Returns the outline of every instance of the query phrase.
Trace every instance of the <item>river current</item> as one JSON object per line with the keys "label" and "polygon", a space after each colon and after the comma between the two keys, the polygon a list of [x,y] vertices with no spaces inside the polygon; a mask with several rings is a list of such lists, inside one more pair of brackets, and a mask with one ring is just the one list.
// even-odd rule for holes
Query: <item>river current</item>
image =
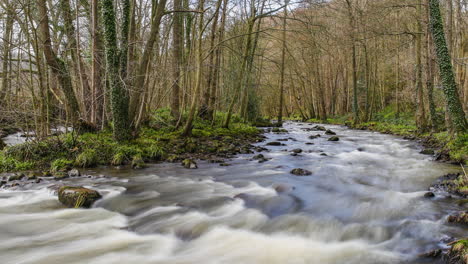
{"label": "river current", "polygon": [[[200,161],[196,170],[185,169],[179,164],[164,163],[152,165],[142,170],[103,168],[86,171],[91,176],[32,184],[0,191],[0,263],[68,264],[75,263],[172,263],[176,264],[195,263],[213,264],[217,263],[308,264],[340,264],[431,263],[418,258],[418,254],[444,246],[450,238],[466,235],[466,230],[446,223],[446,215],[460,209],[442,193],[431,199],[423,197],[431,183],[441,175],[460,170],[456,166],[434,162],[430,156],[420,154],[421,146],[414,142],[397,137],[373,132],[352,130],[339,126],[325,125],[340,136],[340,141],[332,143],[322,131],[307,131],[313,124],[287,122],[284,127],[290,132],[285,134],[266,133],[267,141],[256,144],[263,147],[267,142],[280,140],[285,146],[265,146],[269,150],[262,152],[269,161],[262,163],[252,159],[254,154],[240,155],[228,162],[231,166],[223,167],[218,164]],[[90,209],[65,209],[58,201],[53,189],[55,184],[80,185],[98,190],[105,196]],[[295,176],[289,173],[293,168],[303,168],[314,172],[309,176]],[[304,151],[293,157],[291,151],[298,148]],[[307,137],[321,133],[319,138],[311,139]]]}

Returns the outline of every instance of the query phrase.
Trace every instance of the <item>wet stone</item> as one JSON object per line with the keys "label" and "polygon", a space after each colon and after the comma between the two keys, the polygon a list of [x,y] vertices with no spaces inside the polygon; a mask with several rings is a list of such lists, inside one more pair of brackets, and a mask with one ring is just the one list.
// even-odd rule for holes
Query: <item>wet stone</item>
{"label": "wet stone", "polygon": [[272,141],[274,142],[269,142],[265,145],[270,146],[285,146],[285,144],[281,144],[283,143],[276,141]]}
{"label": "wet stone", "polygon": [[460,224],[467,226],[468,226],[468,211],[464,212],[460,212],[449,216],[448,215],[447,222],[451,223]]}
{"label": "wet stone", "polygon": [[425,198],[431,198],[435,197],[435,194],[432,192],[426,192],[424,195]]}
{"label": "wet stone", "polygon": [[336,133],[329,129],[327,129],[325,133],[327,135],[336,135]]}
{"label": "wet stone", "polygon": [[291,169],[290,173],[297,176],[305,176],[312,175],[312,172],[308,170],[300,168],[296,168],[292,170]]}
{"label": "wet stone", "polygon": [[80,187],[66,186],[62,186],[58,191],[58,197],[60,202],[64,205],[70,208],[90,208],[93,204],[96,201],[102,197],[97,191],[86,188],[79,186]]}
{"label": "wet stone", "polygon": [[317,125],[312,128],[319,131],[326,131],[327,129],[323,126]]}
{"label": "wet stone", "polygon": [[57,172],[53,175],[55,180],[60,180],[64,179],[69,178],[69,175],[67,173],[63,172]]}
{"label": "wet stone", "polygon": [[187,169],[196,169],[198,168],[197,164],[194,160],[190,159],[184,159],[182,162],[183,167]]}
{"label": "wet stone", "polygon": [[312,135],[307,138],[311,139],[315,139],[321,137],[321,135],[317,134],[316,135]]}
{"label": "wet stone", "polygon": [[72,170],[68,171],[68,176],[71,177],[77,177],[81,176],[81,174],[79,170],[77,169],[70,169]]}
{"label": "wet stone", "polygon": [[429,155],[434,155],[435,153],[433,149],[425,149],[421,151],[420,154]]}
{"label": "wet stone", "polygon": [[329,138],[328,141],[332,141],[335,142],[340,140],[339,137],[335,136],[333,136]]}

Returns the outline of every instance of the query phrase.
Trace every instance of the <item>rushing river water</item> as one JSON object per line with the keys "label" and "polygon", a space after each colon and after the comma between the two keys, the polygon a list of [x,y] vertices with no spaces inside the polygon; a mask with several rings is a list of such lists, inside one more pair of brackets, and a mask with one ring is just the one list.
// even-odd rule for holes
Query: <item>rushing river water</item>
{"label": "rushing river water", "polygon": [[[48,187],[58,182],[46,182],[9,190],[0,190],[0,263],[42,263],[46,264],[93,263],[245,263],[280,264],[288,263],[333,264],[433,263],[418,259],[417,255],[445,244],[450,237],[461,237],[466,230],[446,224],[445,215],[459,209],[441,194],[432,199],[422,198],[428,186],[439,176],[459,168],[431,161],[431,157],[419,154],[420,148],[416,143],[393,136],[370,132],[350,130],[340,126],[326,126],[337,132],[340,142],[330,142],[321,131],[322,137],[312,140],[307,137],[319,133],[304,130],[313,124],[287,123],[288,134],[267,133],[268,140],[257,145],[264,146],[266,142],[287,138],[283,146],[268,146],[269,151],[262,154],[272,159],[264,163],[251,160],[253,155],[241,155],[229,162],[232,166],[226,167],[200,161],[198,170],[183,169],[179,164],[157,164],[143,170],[98,169],[88,172],[94,177],[66,179],[63,183],[69,185],[82,185],[99,190],[105,196],[91,209],[65,209],[60,205],[54,192]],[[299,177],[288,173],[294,168],[303,168],[314,172],[311,176]],[[291,156],[291,149],[300,148],[305,151],[298,156]]]}

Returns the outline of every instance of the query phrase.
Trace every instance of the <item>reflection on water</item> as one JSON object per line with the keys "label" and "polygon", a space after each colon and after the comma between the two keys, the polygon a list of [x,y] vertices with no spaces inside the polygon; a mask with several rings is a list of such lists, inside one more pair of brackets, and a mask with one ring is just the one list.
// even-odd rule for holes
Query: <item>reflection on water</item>
{"label": "reflection on water", "polygon": [[[89,173],[109,177],[67,179],[65,184],[84,185],[99,190],[105,197],[92,209],[63,209],[51,190],[45,187],[56,183],[48,183],[32,186],[27,190],[1,190],[0,196],[0,263],[315,263],[319,264],[366,263],[424,263],[416,259],[417,254],[442,246],[444,239],[463,235],[462,228],[445,225],[445,215],[458,208],[441,196],[429,201],[421,197],[434,178],[458,168],[433,162],[429,156],[420,155],[418,144],[395,137],[378,133],[349,130],[338,126],[328,126],[340,136],[340,142],[328,142],[326,136],[311,140],[307,136],[318,133],[305,131],[311,124],[287,123],[288,134],[267,133],[268,141],[289,138],[285,146],[267,146],[270,151],[263,154],[272,159],[265,163],[249,160],[253,155],[242,155],[230,162],[233,166],[226,167],[200,162],[198,170],[187,170],[176,164],[159,164],[140,171],[108,169],[98,169]],[[294,168],[304,168],[313,172],[312,176],[302,177],[292,176],[289,171]],[[298,156],[291,156],[291,149],[300,148],[304,151]]]}

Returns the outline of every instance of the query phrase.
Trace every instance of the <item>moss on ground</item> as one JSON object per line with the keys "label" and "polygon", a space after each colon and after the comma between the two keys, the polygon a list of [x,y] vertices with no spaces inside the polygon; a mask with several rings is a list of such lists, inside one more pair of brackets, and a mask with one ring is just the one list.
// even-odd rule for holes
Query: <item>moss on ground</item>
{"label": "moss on ground", "polygon": [[[190,156],[201,157],[211,155],[226,155],[235,153],[239,147],[238,142],[254,140],[260,133],[259,129],[248,124],[241,123],[240,119],[236,118],[229,129],[214,125],[207,121],[200,120],[194,123],[192,137],[181,137],[181,131],[175,129],[168,110],[159,110],[154,115],[149,124],[141,129],[137,138],[124,142],[113,141],[112,131],[103,131],[78,135],[74,133],[70,133],[52,137],[41,141],[30,142],[10,147],[0,152],[0,172],[22,171],[39,168],[60,171],[74,166],[83,167],[90,167],[100,165],[122,165],[127,164],[142,168],[145,162],[154,162],[166,160],[171,161],[179,161]],[[221,124],[222,115],[218,114],[219,123],[214,124]]]}

